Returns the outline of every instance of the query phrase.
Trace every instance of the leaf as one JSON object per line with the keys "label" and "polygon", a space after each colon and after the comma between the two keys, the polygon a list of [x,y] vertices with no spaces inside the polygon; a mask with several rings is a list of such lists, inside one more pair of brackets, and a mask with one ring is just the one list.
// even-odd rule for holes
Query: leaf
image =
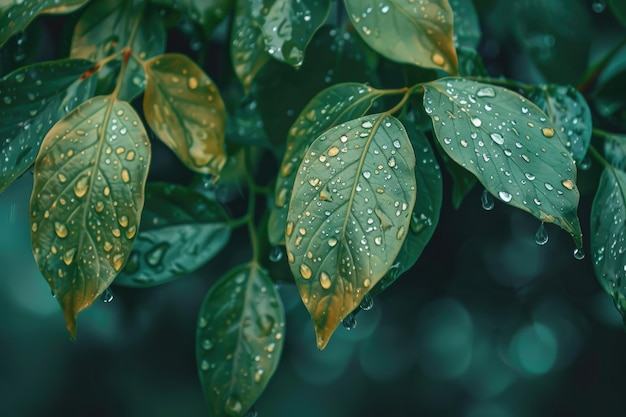
{"label": "leaf", "polygon": [[372,48],[385,57],[397,62],[408,63],[423,67],[442,69],[453,75],[457,73],[457,58],[453,38],[453,12],[447,0],[426,0],[418,3],[395,0],[345,0],[345,5],[352,23],[365,42]]}
{"label": "leaf", "polygon": [[81,75],[92,67],[94,63],[84,60],[61,60],[36,64],[18,69],[0,79],[0,158],[3,162],[0,169],[0,192],[4,191],[10,184],[30,167],[37,155],[41,142],[51,126],[68,111],[92,95],[93,91],[92,83],[80,80]]}
{"label": "leaf", "polygon": [[156,183],[149,183],[146,188],[145,205],[142,216],[142,226],[132,250],[129,260],[122,271],[115,280],[115,284],[133,287],[146,287],[163,284],[179,276],[190,273],[205,264],[222,250],[230,236],[230,229],[227,223],[229,219],[221,205],[190,189],[172,184]]}
{"label": "leaf", "polygon": [[405,127],[416,156],[415,174],[416,180],[416,200],[411,217],[409,231],[399,253],[394,262],[393,266],[380,282],[373,289],[370,295],[376,295],[387,288],[402,274],[412,268],[419,258],[432,236],[438,224],[442,203],[443,188],[441,172],[434,153],[427,138],[423,132],[417,130],[410,121],[402,121]]}
{"label": "leaf", "polygon": [[[130,47],[134,55],[141,59],[147,59],[161,54],[165,51],[166,35],[163,21],[156,11],[149,8],[144,12],[143,2],[138,0],[116,0],[110,1],[96,0],[84,11],[75,28],[71,48],[71,57],[87,59],[98,62],[121,51],[126,47]],[[143,68],[135,59],[130,59],[124,74],[124,79],[118,96],[122,99],[131,101],[142,93],[146,83]],[[119,59],[100,70],[97,75],[99,80],[98,93],[109,93],[116,85],[121,64]],[[136,34],[132,29],[137,25]]]}
{"label": "leaf", "polygon": [[330,0],[253,0],[237,2],[233,27],[231,34],[231,54],[235,71],[247,92],[256,74],[268,59],[268,54],[278,60],[297,68],[301,65],[304,59],[304,51],[314,34],[325,21],[329,13],[331,4]]}
{"label": "leaf", "polygon": [[75,338],[77,313],[90,306],[111,283],[122,268],[128,257],[137,232],[144,199],[144,189],[150,158],[150,144],[140,119],[129,103],[100,95],[80,105],[56,124],[45,137],[35,163],[34,186],[30,204],[32,246],[37,265],[52,289],[64,312],[68,330]]}
{"label": "leaf", "polygon": [[555,127],[560,133],[559,137],[563,140],[563,145],[571,152],[575,162],[580,163],[586,155],[592,137],[592,123],[591,112],[585,99],[572,85],[556,85],[552,84],[535,88],[529,95],[529,99],[542,109],[549,117]]}
{"label": "leaf", "polygon": [[210,416],[243,416],[254,403],[266,386],[278,365],[283,347],[285,318],[282,303],[272,281],[265,270],[254,264],[235,268],[220,279],[208,292],[200,309],[196,337],[196,356],[199,375],[204,394],[209,406]]}
{"label": "leaf", "polygon": [[454,17],[454,26],[455,44],[456,48],[462,47],[474,49],[478,48],[482,34],[478,17],[478,15],[474,6],[472,0],[449,0],[450,6],[452,8]]}
{"label": "leaf", "polygon": [[217,88],[210,78],[188,57],[178,54],[165,54],[145,62],[144,66],[147,77],[147,84],[143,104],[146,121],[159,138],[172,150],[189,169],[201,173],[209,173],[218,177],[226,161],[224,146],[226,115],[224,104]]}
{"label": "leaf", "polygon": [[10,37],[25,29],[39,14],[63,14],[70,13],[78,9],[90,0],[44,0],[10,1],[0,1],[0,48],[4,45]]}
{"label": "leaf", "polygon": [[603,171],[593,203],[591,214],[591,252],[596,275],[603,288],[613,299],[616,307],[626,322],[626,271],[624,267],[626,260],[626,173],[608,166]]}
{"label": "leaf", "polygon": [[441,146],[437,140],[435,145],[442,159],[447,171],[451,176],[453,181],[452,198],[452,204],[455,209],[459,209],[464,199],[472,190],[478,181],[476,177],[470,172],[451,159]]}
{"label": "leaf", "polygon": [[205,35],[210,36],[217,25],[228,15],[234,4],[234,0],[151,0],[151,3],[171,7],[175,10],[179,10],[188,15],[191,19],[199,24],[203,28]]}
{"label": "leaf", "polygon": [[604,150],[605,158],[611,165],[621,170],[626,170],[626,135],[620,134],[608,134],[605,138],[604,146]]}
{"label": "leaf", "polygon": [[459,63],[459,75],[463,76],[488,77],[489,75],[479,54],[475,49],[464,47],[458,47],[457,51]]}
{"label": "leaf", "polygon": [[275,206],[271,211],[268,228],[269,240],[272,245],[284,244],[286,222],[290,197],[297,171],[305,154],[307,148],[314,138],[334,126],[365,115],[375,101],[383,95],[383,91],[374,89],[364,84],[356,83],[342,83],[328,88],[322,91],[313,98],[300,114],[288,132],[286,149],[276,183],[275,192]]}
{"label": "leaf", "polygon": [[500,87],[457,78],[445,78],[424,85],[424,107],[432,118],[435,135],[442,147],[452,159],[476,176],[487,190],[502,201],[530,213],[543,222],[555,223],[571,234],[578,247],[582,248],[582,234],[576,212],[580,195],[575,184],[576,176],[575,164],[559,137],[560,133],[537,106],[516,93]]}
{"label": "leaf", "polygon": [[608,3],[613,13],[619,22],[624,26],[626,26],[626,4],[621,0],[608,0]]}
{"label": "leaf", "polygon": [[395,118],[384,113],[362,117],[330,129],[317,138],[309,147],[296,175],[285,231],[287,258],[302,299],[314,321],[318,349],[323,349],[336,328],[347,315],[358,306],[369,290],[374,287],[392,265],[408,233],[416,194],[415,158],[411,144],[401,123]]}

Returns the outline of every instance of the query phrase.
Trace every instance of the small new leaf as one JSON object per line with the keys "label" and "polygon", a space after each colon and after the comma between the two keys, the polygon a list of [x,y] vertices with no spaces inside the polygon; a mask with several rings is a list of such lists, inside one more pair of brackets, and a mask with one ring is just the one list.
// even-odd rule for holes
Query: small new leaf
{"label": "small new leaf", "polygon": [[[82,60],[61,60],[36,64],[18,69],[0,79],[0,158],[2,162],[0,172],[0,193],[30,167],[38,153],[41,142],[48,131],[65,113],[91,96],[93,84],[80,80],[80,76],[93,66],[93,62]],[[80,88],[83,83],[85,88]]]}
{"label": "small new leaf", "polygon": [[500,87],[457,78],[445,78],[424,85],[424,108],[432,119],[435,135],[444,150],[453,160],[476,176],[487,190],[502,201],[529,212],[542,221],[556,224],[571,234],[578,247],[582,247],[582,235],[577,214],[579,193],[575,183],[576,177],[575,163],[559,137],[560,133],[541,109],[518,94]]}
{"label": "small new leaf", "polygon": [[220,252],[230,238],[230,229],[227,224],[228,217],[221,205],[208,199],[194,190],[172,184],[150,183],[146,186],[145,205],[142,216],[142,226],[134,245],[129,259],[121,273],[116,277],[115,284],[133,287],[146,287],[163,284],[175,278],[191,272],[202,266]]}
{"label": "small new leaf", "polygon": [[382,55],[397,62],[414,64],[421,67],[442,69],[454,76],[458,73],[458,65],[453,36],[453,12],[447,0],[428,0],[417,2],[391,0],[382,2],[378,0],[345,0],[345,5],[351,21],[363,39],[369,46]]}
{"label": "small new leaf", "polygon": [[278,365],[285,339],[284,328],[285,323],[284,312],[281,301],[272,281],[265,271],[255,264],[238,267],[228,273],[216,282],[207,294],[200,309],[196,333],[196,355],[198,371],[205,398],[207,400],[211,416],[243,416],[262,393]]}
{"label": "small new leaf", "polygon": [[154,58],[144,63],[147,82],[143,105],[146,120],[151,128],[157,135],[180,159],[189,169],[201,173],[207,173],[218,176],[226,161],[224,142],[226,119],[224,104],[217,88],[208,76],[188,57],[178,54],[166,54]]}
{"label": "small new leaf", "polygon": [[140,119],[129,103],[102,96],[98,96],[82,104],[58,122],[45,137],[35,163],[33,191],[30,204],[32,245],[36,263],[62,307],[70,335],[75,338],[77,313],[90,306],[113,281],[126,261],[137,233],[144,200],[144,189],[150,158],[150,144]]}
{"label": "small new leaf", "polygon": [[347,315],[358,306],[363,298],[391,267],[400,250],[408,232],[416,197],[415,158],[411,144],[402,124],[392,116],[377,114],[356,119],[330,129],[317,138],[309,147],[297,172],[291,198],[285,231],[287,257],[302,299],[314,322],[318,348],[323,349],[336,328]]}
{"label": "small new leaf", "polygon": [[276,183],[275,192],[275,206],[270,215],[268,228],[269,234],[269,240],[272,245],[284,244],[284,234],[289,202],[297,170],[310,143],[323,132],[336,125],[365,115],[372,105],[374,101],[382,96],[383,92],[359,83],[343,83],[327,88],[314,97],[302,111],[290,129],[287,138],[286,149]]}
{"label": "small new leaf", "polygon": [[604,290],[612,297],[617,309],[626,323],[626,271],[624,267],[626,260],[626,173],[609,166],[603,171],[593,203],[591,214],[591,254],[596,275]]}

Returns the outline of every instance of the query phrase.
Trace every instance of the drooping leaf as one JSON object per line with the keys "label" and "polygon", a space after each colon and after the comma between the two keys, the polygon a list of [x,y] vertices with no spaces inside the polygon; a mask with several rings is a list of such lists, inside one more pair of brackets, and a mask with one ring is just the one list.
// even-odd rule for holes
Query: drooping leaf
{"label": "drooping leaf", "polygon": [[373,83],[376,79],[365,63],[363,50],[349,33],[329,25],[321,28],[308,46],[306,58],[299,70],[274,60],[270,61],[258,75],[254,91],[265,129],[271,142],[277,147],[284,145],[289,130],[298,115],[313,97],[324,89],[334,84],[346,82]]}
{"label": "drooping leaf", "polygon": [[279,245],[284,244],[285,234],[285,228],[291,193],[298,168],[310,143],[323,132],[338,124],[363,116],[370,108],[375,100],[381,97],[384,92],[359,83],[342,83],[325,89],[313,98],[300,114],[288,132],[286,149],[276,183],[275,192],[275,206],[271,211],[268,228],[269,240],[272,245]]}
{"label": "drooping leaf", "polygon": [[613,299],[617,309],[626,323],[626,270],[624,266],[626,262],[626,173],[612,167],[606,167],[603,171],[598,188],[593,202],[591,216],[591,253],[596,275],[603,288]]}
{"label": "drooping leaf", "polygon": [[412,146],[402,125],[395,117],[377,114],[362,117],[337,126],[325,132],[310,145],[297,172],[285,230],[287,257],[302,299],[313,319],[318,349],[323,349],[338,325],[361,301],[391,267],[408,233],[416,194],[415,159]]}
{"label": "drooping leaf", "polygon": [[608,3],[613,13],[620,23],[624,26],[626,26],[626,3],[621,0],[608,0]]}
{"label": "drooping leaf", "polygon": [[56,124],[45,137],[35,163],[34,186],[30,204],[32,245],[36,263],[62,307],[70,335],[75,338],[77,313],[91,305],[112,282],[126,261],[137,233],[144,199],[144,189],[150,158],[150,144],[140,119],[129,103],[106,96],[98,96],[80,105]]}
{"label": "drooping leaf", "polygon": [[447,0],[426,0],[418,2],[391,0],[382,1],[376,0],[345,0],[345,5],[352,23],[365,42],[372,48],[382,55],[394,61],[413,64],[423,67],[443,69],[453,75],[457,74],[457,58],[453,38],[453,12]]}
{"label": "drooping leaf", "polygon": [[143,105],[146,120],[151,128],[157,135],[180,159],[189,169],[201,173],[208,173],[218,176],[226,161],[224,146],[226,115],[223,101],[217,88],[210,78],[188,57],[178,54],[165,54],[145,62],[147,81]]}
{"label": "drooping leaf", "polygon": [[[142,0],[94,0],[85,11],[76,25],[72,41],[71,58],[82,58],[98,62],[107,57],[119,52],[126,47],[130,47],[134,55],[141,59],[148,59],[165,52],[166,35],[163,21],[156,11],[149,7],[144,8]],[[119,94],[120,99],[131,101],[143,92],[146,83],[143,69],[140,63],[131,58],[128,62],[123,81]],[[109,93],[116,85],[121,63],[121,57],[98,71],[99,84],[98,93]],[[136,26],[136,32],[132,31]]]}
{"label": "drooping leaf", "polygon": [[30,167],[38,153],[41,142],[48,131],[63,115],[92,95],[94,84],[80,79],[81,75],[92,67],[94,63],[83,60],[60,60],[36,64],[21,68],[5,76],[0,79],[0,162],[0,193]]}
{"label": "drooping leaf", "polygon": [[217,281],[207,294],[200,309],[196,333],[196,355],[198,371],[205,398],[208,403],[211,416],[243,416],[254,403],[266,386],[277,367],[279,362],[285,337],[284,332],[285,318],[281,301],[267,272],[255,264],[235,268]]}
{"label": "drooping leaf", "polygon": [[520,95],[508,89],[458,78],[445,78],[424,85],[424,107],[432,118],[435,135],[442,147],[452,159],[476,176],[487,190],[502,201],[526,211],[546,223],[555,223],[572,235],[578,247],[582,247],[582,235],[577,215],[579,193],[575,183],[576,177],[575,163],[559,137],[560,133],[540,109]]}
{"label": "drooping leaf", "polygon": [[0,47],[2,47],[10,37],[25,29],[39,14],[61,14],[70,13],[78,9],[90,0],[41,0],[13,1],[5,0],[0,3]]}
{"label": "drooping leaf", "polygon": [[165,6],[172,7],[173,9],[181,11],[186,14],[194,21],[198,23],[203,29],[206,36],[210,36],[217,25],[228,15],[234,4],[234,0],[151,0],[151,3],[158,4]]}
{"label": "drooping leaf", "polygon": [[371,293],[373,295],[380,293],[388,287],[402,274],[407,271],[416,263],[432,236],[438,224],[442,204],[443,186],[440,168],[432,148],[427,138],[423,132],[417,130],[409,120],[402,120],[414,150],[416,159],[415,171],[417,192],[415,205],[412,212],[409,231],[392,267],[384,277],[373,289]]}
{"label": "drooping leaf", "polygon": [[449,0],[450,6],[452,8],[454,16],[454,25],[455,45],[457,48],[462,47],[476,49],[479,45],[482,34],[477,13],[472,0]]}
{"label": "drooping leaf", "polygon": [[182,275],[190,273],[203,265],[220,252],[230,238],[230,229],[227,224],[228,217],[221,205],[214,201],[209,200],[194,190],[172,184],[149,183],[146,188],[144,209],[142,216],[142,226],[131,252],[130,257],[124,268],[115,280],[115,284],[133,287],[147,287],[165,283]]}
{"label": "drooping leaf", "polygon": [[592,137],[592,123],[591,112],[585,98],[573,86],[552,84],[535,88],[529,95],[529,99],[539,106],[549,117],[555,127],[560,133],[559,138],[564,140],[564,145],[571,152],[575,162],[580,163],[586,155]]}

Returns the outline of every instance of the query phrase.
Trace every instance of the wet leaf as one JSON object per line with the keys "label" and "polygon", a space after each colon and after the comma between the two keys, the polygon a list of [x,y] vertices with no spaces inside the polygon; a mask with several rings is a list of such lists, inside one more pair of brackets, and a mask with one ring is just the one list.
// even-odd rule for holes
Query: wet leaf
{"label": "wet leaf", "polygon": [[235,268],[217,281],[207,294],[200,309],[196,334],[196,355],[198,371],[202,387],[212,416],[244,416],[261,394],[278,366],[285,338],[284,332],[285,318],[282,303],[267,272],[258,266],[253,264]]}
{"label": "wet leaf", "polygon": [[151,3],[171,7],[176,10],[181,11],[189,16],[192,20],[196,22],[203,28],[204,32],[207,36],[211,35],[215,27],[228,15],[234,4],[234,0],[151,0]]}
{"label": "wet leaf", "polygon": [[411,144],[402,125],[395,117],[377,114],[359,118],[334,127],[321,135],[310,145],[297,172],[285,230],[287,257],[302,299],[314,322],[318,348],[323,349],[336,328],[347,315],[358,306],[369,290],[374,287],[392,265],[408,233],[416,194],[415,158]]}
{"label": "wet leaf", "polygon": [[450,6],[452,8],[454,17],[455,48],[464,47],[474,49],[478,48],[482,34],[478,15],[474,6],[472,0],[449,0]]}
{"label": "wet leaf", "polygon": [[624,26],[626,26],[626,3],[621,0],[608,0],[608,3],[613,13],[620,23]]}
{"label": "wet leaf", "polygon": [[126,261],[137,233],[144,199],[144,189],[150,158],[150,145],[141,121],[129,103],[100,95],[80,105],[56,124],[45,137],[35,163],[34,186],[30,204],[32,246],[37,265],[52,289],[64,312],[68,330],[75,338],[77,313],[91,305],[112,282]]}
{"label": "wet leaf", "polygon": [[452,190],[452,204],[455,209],[459,209],[464,199],[472,190],[478,182],[477,178],[470,172],[451,159],[438,142],[434,143],[442,159],[446,169],[451,176],[453,181]]}
{"label": "wet leaf", "polygon": [[269,231],[269,240],[272,245],[284,244],[285,234],[285,228],[290,198],[298,168],[310,143],[323,132],[338,124],[363,116],[370,108],[375,100],[381,97],[383,92],[359,83],[342,83],[325,89],[313,98],[300,114],[288,132],[286,149],[276,183],[275,192],[275,206],[270,215],[268,231]]}
{"label": "wet leaf", "polygon": [[115,280],[116,284],[134,287],[147,287],[161,284],[194,271],[206,263],[221,251],[230,238],[230,229],[227,224],[228,217],[221,205],[214,201],[209,200],[194,190],[172,184],[150,183],[146,186],[145,204],[142,216],[142,226],[132,250],[129,260],[122,271]]}
{"label": "wet leaf", "polygon": [[373,288],[371,295],[378,294],[388,287],[402,274],[407,271],[416,263],[432,236],[438,224],[442,203],[443,187],[441,173],[437,160],[428,140],[424,133],[416,129],[411,121],[403,120],[403,124],[411,141],[415,153],[416,161],[415,170],[417,195],[411,218],[409,231],[399,253],[394,262],[393,266],[379,283]]}
{"label": "wet leaf", "polygon": [[365,42],[372,48],[385,57],[397,62],[408,63],[423,67],[442,69],[453,75],[457,73],[457,59],[453,37],[453,13],[447,0],[427,0],[419,2],[409,2],[397,0],[345,0],[345,5],[351,21]]}
{"label": "wet leaf", "polygon": [[596,275],[603,288],[613,299],[616,307],[626,322],[626,271],[624,267],[626,261],[626,173],[620,170],[608,166],[603,171],[598,188],[593,202],[591,216],[591,252]]}
{"label": "wet leaf", "polygon": [[60,60],[36,64],[18,69],[0,79],[0,161],[0,192],[4,191],[10,184],[30,167],[38,153],[41,142],[48,131],[64,114],[93,94],[93,84],[80,80],[81,75],[92,67],[94,63],[83,60]]}
{"label": "wet leaf", "polygon": [[[75,28],[72,41],[71,58],[82,58],[98,62],[105,58],[114,54],[129,46],[135,56],[141,59],[148,59],[165,52],[166,35],[163,21],[154,8],[144,8],[143,1],[135,0],[129,1],[121,0],[92,2],[82,15]],[[142,66],[131,56],[124,75],[124,79],[118,97],[124,100],[131,101],[142,93],[145,87],[145,76]],[[102,69],[97,74],[99,82],[98,93],[108,93],[112,91],[117,82],[122,56]],[[133,27],[137,24],[137,30],[132,39]]]}
{"label": "wet leaf", "polygon": [[622,134],[608,134],[605,139],[604,146],[604,152],[606,160],[613,166],[621,170],[626,170],[626,135]]}
{"label": "wet leaf", "polygon": [[158,136],[180,159],[189,169],[201,173],[209,173],[218,177],[226,161],[224,145],[226,114],[221,96],[212,80],[188,57],[178,54],[167,54],[153,58],[144,64],[147,77],[147,84],[143,102],[145,117],[150,127]]}
{"label": "wet leaf", "polygon": [[486,189],[500,200],[530,213],[543,222],[555,223],[572,235],[578,247],[582,247],[582,236],[576,211],[579,199],[579,193],[575,183],[576,179],[575,163],[559,137],[560,133],[541,110],[535,105],[516,93],[500,87],[457,78],[445,78],[424,85],[424,107],[432,118],[435,135],[445,152],[455,161],[476,176]]}
{"label": "wet leaf", "polygon": [[78,9],[90,0],[29,0],[27,1],[6,1],[0,2],[0,48],[4,45],[10,37],[25,29],[39,14],[61,14],[70,13]]}
{"label": "wet leaf", "polygon": [[547,114],[555,127],[560,133],[559,137],[564,141],[564,145],[571,152],[575,162],[580,163],[586,155],[592,137],[592,125],[591,112],[584,97],[571,85],[556,85],[552,84],[538,87],[530,93],[529,98]]}

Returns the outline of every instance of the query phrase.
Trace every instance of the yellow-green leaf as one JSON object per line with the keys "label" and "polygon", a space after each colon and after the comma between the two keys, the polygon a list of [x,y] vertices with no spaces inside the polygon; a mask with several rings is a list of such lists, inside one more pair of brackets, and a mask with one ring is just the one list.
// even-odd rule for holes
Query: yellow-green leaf
{"label": "yellow-green leaf", "polygon": [[98,96],[82,104],[58,122],[45,137],[35,163],[34,186],[30,205],[32,246],[36,262],[62,307],[70,335],[75,338],[77,313],[90,306],[111,283],[126,262],[139,227],[140,217],[144,202],[144,189],[150,158],[150,146],[146,132],[138,116],[129,103],[106,96]]}
{"label": "yellow-green leaf", "polygon": [[415,159],[413,149],[402,124],[392,116],[377,114],[348,121],[325,132],[310,145],[297,172],[285,229],[287,257],[302,299],[313,319],[319,349],[325,347],[335,329],[348,314],[358,306],[363,298],[380,280],[391,267],[399,252],[408,233],[416,196]]}
{"label": "yellow-green leaf", "polygon": [[208,173],[218,176],[226,161],[224,146],[226,115],[223,101],[217,88],[208,76],[188,57],[178,54],[165,54],[145,62],[144,67],[148,78],[143,103],[145,118],[151,128],[157,135],[180,159],[189,169],[201,173]]}
{"label": "yellow-green leaf", "polygon": [[382,55],[397,62],[413,64],[422,67],[442,69],[453,75],[457,74],[458,63],[453,38],[453,12],[447,0],[425,0],[418,2],[412,2],[404,0],[345,0],[345,5],[351,21],[363,39],[369,46]]}
{"label": "yellow-green leaf", "polygon": [[90,0],[34,0],[12,1],[6,0],[0,2],[0,47],[2,47],[10,37],[23,30],[40,14],[63,14],[73,12],[82,6]]}

